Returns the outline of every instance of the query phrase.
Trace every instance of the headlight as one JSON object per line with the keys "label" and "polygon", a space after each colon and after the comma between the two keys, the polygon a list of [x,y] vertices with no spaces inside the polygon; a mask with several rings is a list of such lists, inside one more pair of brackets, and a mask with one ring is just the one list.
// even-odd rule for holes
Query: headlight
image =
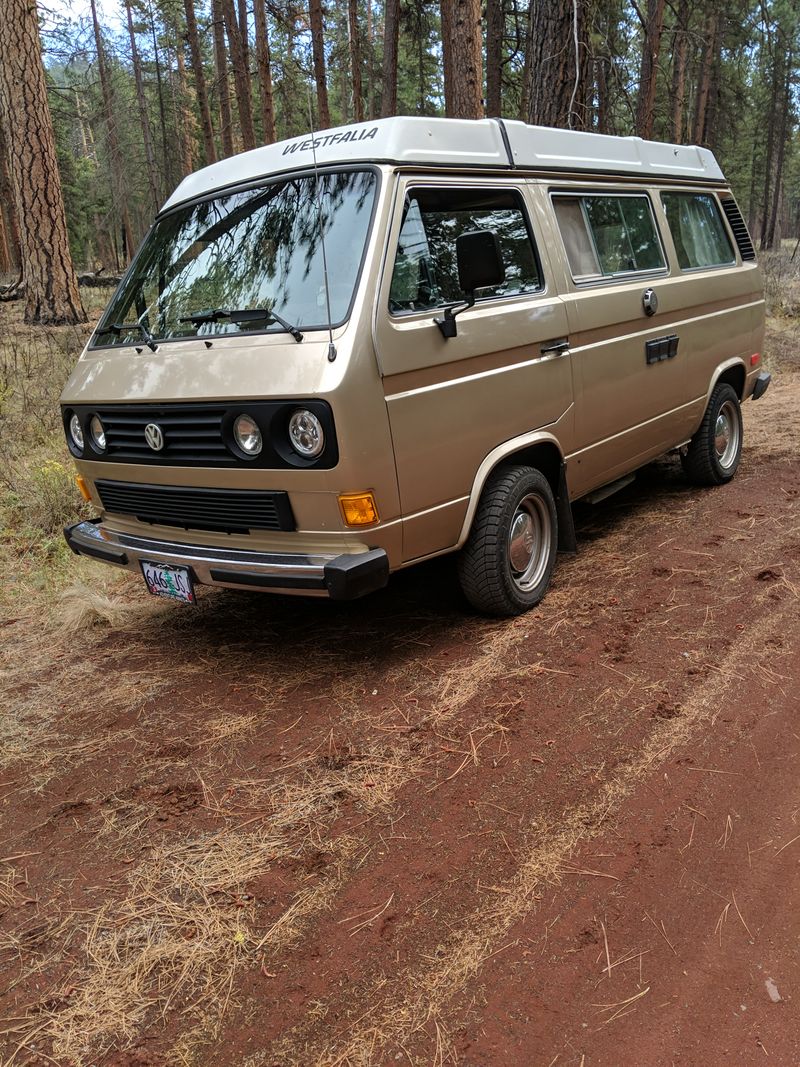
{"label": "headlight", "polygon": [[78,415],[73,413],[69,421],[69,433],[74,447],[81,453],[84,448],[84,435]]}
{"label": "headlight", "polygon": [[93,415],[91,420],[89,429],[92,442],[96,449],[102,452],[106,450],[106,437],[104,428],[101,420],[98,415]]}
{"label": "headlight", "polygon": [[325,441],[323,429],[319,419],[310,411],[303,409],[294,412],[289,423],[289,435],[292,446],[298,454],[304,457],[313,458],[319,456],[324,447]]}
{"label": "headlight", "polygon": [[261,452],[263,444],[261,431],[253,418],[243,413],[236,418],[233,429],[234,438],[239,448],[248,456],[256,456]]}

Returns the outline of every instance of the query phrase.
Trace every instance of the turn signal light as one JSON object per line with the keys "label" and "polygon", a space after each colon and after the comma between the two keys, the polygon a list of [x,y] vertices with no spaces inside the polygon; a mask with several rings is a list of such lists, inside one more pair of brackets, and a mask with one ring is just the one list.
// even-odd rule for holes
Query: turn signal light
{"label": "turn signal light", "polygon": [[84,500],[87,502],[91,502],[91,494],[85,480],[81,475],[77,475],[75,479],[78,488]]}
{"label": "turn signal light", "polygon": [[372,492],[364,492],[364,493],[340,495],[339,502],[345,522],[348,526],[357,527],[369,525],[379,521],[379,516],[376,503]]}

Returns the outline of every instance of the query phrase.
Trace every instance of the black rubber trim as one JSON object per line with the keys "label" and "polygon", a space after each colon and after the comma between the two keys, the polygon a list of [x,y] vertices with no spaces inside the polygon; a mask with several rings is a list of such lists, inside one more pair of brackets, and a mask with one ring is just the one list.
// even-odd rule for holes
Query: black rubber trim
{"label": "black rubber trim", "polygon": [[311,576],[307,577],[298,576],[292,577],[284,577],[273,575],[266,575],[254,572],[230,571],[216,568],[210,570],[210,576],[213,581],[264,588],[319,589],[325,589],[324,578]]}
{"label": "black rubber trim", "polygon": [[511,169],[516,169],[516,165],[514,160],[513,153],[505,123],[502,119],[497,118],[495,119],[500,129],[501,135],[508,158]]}
{"label": "black rubber trim", "polygon": [[757,400],[761,398],[767,390],[771,381],[771,375],[767,372],[761,372],[758,376],[755,383],[753,391],[751,395],[753,400]]}
{"label": "black rubber trim", "polygon": [[[71,536],[74,529],[83,523],[78,523],[64,528],[65,539],[70,549],[77,555],[85,555],[123,566],[127,566],[129,559],[126,553],[122,549],[102,548],[98,546],[78,543]],[[96,524],[101,520],[94,520]]]}
{"label": "black rubber trim", "polygon": [[577,541],[571,504],[569,496],[566,474],[566,465],[562,460],[559,470],[558,490],[556,497],[556,511],[558,523],[558,552],[573,554],[577,552]]}
{"label": "black rubber trim", "polygon": [[365,553],[341,555],[324,566],[324,583],[332,599],[343,600],[355,599],[385,587],[389,579],[389,565],[387,553],[382,549],[373,549]]}

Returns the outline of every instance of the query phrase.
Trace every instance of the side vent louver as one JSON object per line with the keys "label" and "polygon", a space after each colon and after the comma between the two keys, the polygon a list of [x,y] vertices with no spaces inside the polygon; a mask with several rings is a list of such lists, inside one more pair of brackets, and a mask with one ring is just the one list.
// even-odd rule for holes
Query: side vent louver
{"label": "side vent louver", "polygon": [[755,251],[745,223],[736,201],[731,196],[721,199],[722,206],[733,233],[743,261],[754,261],[756,257]]}

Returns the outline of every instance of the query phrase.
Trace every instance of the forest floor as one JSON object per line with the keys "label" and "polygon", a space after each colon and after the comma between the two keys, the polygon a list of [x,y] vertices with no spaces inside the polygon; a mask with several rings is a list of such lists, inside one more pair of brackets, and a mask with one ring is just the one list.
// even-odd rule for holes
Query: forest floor
{"label": "forest floor", "polygon": [[[447,559],[394,577],[387,591],[350,605],[205,590],[196,609],[155,601],[135,578],[61,553],[54,538],[43,552],[21,518],[4,532],[0,610],[0,1041],[2,1064],[122,1067],[431,1064],[609,1067],[800,1064],[800,354],[800,326],[785,319],[771,323],[766,356],[774,381],[763,401],[745,404],[746,446],[735,482],[713,491],[690,488],[672,459],[647,468],[630,488],[593,508],[577,508],[579,554],[560,560],[552,590],[539,609],[514,621],[486,621],[463,611]],[[30,517],[9,488],[5,508]],[[22,328],[6,321],[5,342]]]}

